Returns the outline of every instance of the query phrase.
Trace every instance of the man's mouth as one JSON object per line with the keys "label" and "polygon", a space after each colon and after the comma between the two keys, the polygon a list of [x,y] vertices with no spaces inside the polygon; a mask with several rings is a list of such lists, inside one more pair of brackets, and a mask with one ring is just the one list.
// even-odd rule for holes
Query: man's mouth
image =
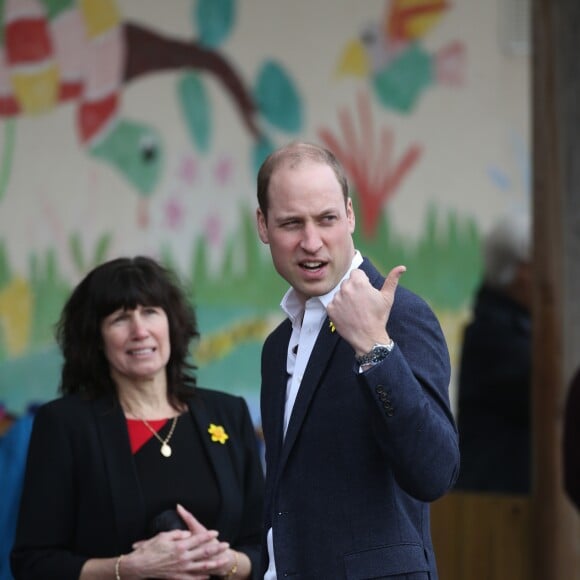
{"label": "man's mouth", "polygon": [[306,262],[301,262],[300,264],[301,268],[311,271],[315,271],[321,268],[325,265],[325,262],[317,261],[310,261]]}

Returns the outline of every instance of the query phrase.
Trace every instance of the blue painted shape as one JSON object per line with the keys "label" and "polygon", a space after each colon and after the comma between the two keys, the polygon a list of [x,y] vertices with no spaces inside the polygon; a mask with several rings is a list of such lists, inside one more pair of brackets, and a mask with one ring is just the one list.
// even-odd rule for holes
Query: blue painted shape
{"label": "blue painted shape", "polygon": [[60,375],[62,360],[60,352],[55,344],[44,349],[30,352],[20,357],[15,357],[4,360],[0,365],[0,400],[4,405],[8,412],[17,415],[25,413],[31,402],[42,403],[58,397],[58,386],[60,382]]}
{"label": "blue painted shape", "polygon": [[13,578],[9,565],[9,555],[14,541],[20,500],[25,470],[27,453],[33,421],[33,415],[28,414],[16,420],[16,421],[0,439],[0,488],[2,492],[2,498],[0,502],[0,580],[9,580]]}
{"label": "blue painted shape", "polygon": [[[220,390],[236,395],[244,397],[247,402],[255,425],[259,425],[260,421],[259,412],[260,378],[260,358],[263,339],[252,339],[238,344],[223,357],[204,364],[194,361],[199,367],[197,373],[198,385],[208,388]],[[207,336],[214,332],[224,329],[239,320],[252,319],[263,315],[262,309],[245,308],[239,305],[224,305],[219,307],[204,305],[198,305],[197,312],[199,329],[202,336]]]}
{"label": "blue painted shape", "polygon": [[500,169],[494,166],[492,166],[487,169],[488,176],[492,182],[500,191],[504,192],[508,191],[512,189],[512,185],[510,180],[506,173]]}
{"label": "blue painted shape", "polygon": [[239,345],[223,359],[216,360],[199,368],[197,373],[198,384],[211,389],[215,389],[244,397],[248,405],[255,425],[260,425],[260,385],[261,381],[259,364],[262,346],[262,341],[253,341]]}

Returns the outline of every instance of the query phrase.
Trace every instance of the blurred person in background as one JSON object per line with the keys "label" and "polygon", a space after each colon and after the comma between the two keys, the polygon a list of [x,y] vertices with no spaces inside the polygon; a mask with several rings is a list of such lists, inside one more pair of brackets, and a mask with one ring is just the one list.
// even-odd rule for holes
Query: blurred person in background
{"label": "blurred person in background", "polygon": [[490,229],[483,241],[483,280],[476,294],[472,320],[467,325],[464,334],[460,362],[458,388],[458,420],[461,460],[460,474],[455,489],[467,491],[526,494],[530,491],[531,469],[531,304],[531,220],[527,213],[512,212],[505,215]]}

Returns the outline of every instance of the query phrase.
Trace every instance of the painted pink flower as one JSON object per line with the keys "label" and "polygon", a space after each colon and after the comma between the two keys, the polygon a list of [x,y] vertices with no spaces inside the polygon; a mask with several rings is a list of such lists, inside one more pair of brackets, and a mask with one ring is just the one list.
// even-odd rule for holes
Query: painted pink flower
{"label": "painted pink flower", "polygon": [[175,197],[168,199],[165,205],[164,210],[165,218],[165,222],[168,228],[173,229],[177,229],[182,225],[184,217],[185,211],[184,207],[183,202]]}
{"label": "painted pink flower", "polygon": [[215,179],[217,183],[221,186],[227,185],[227,184],[231,179],[233,172],[233,163],[231,157],[227,156],[223,156],[222,158],[217,161],[214,171]]}
{"label": "painted pink flower", "polygon": [[198,164],[196,159],[191,155],[183,155],[178,170],[178,174],[180,179],[187,185],[192,185],[195,181],[197,177],[198,173]]}

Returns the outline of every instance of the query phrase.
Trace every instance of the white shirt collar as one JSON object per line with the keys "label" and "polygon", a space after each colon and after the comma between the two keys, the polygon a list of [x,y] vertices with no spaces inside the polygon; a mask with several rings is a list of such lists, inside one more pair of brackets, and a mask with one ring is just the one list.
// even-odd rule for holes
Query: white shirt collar
{"label": "white shirt collar", "polygon": [[[293,325],[297,319],[301,319],[305,306],[295,290],[291,286],[282,299],[280,306],[289,318]],[[349,268],[340,281],[333,289],[326,294],[321,296],[311,298],[308,300],[317,300],[321,302],[325,310],[327,306],[331,301],[338,290],[342,282],[349,277],[352,270],[357,268],[362,264],[363,260],[362,256],[358,250],[356,250]]]}

